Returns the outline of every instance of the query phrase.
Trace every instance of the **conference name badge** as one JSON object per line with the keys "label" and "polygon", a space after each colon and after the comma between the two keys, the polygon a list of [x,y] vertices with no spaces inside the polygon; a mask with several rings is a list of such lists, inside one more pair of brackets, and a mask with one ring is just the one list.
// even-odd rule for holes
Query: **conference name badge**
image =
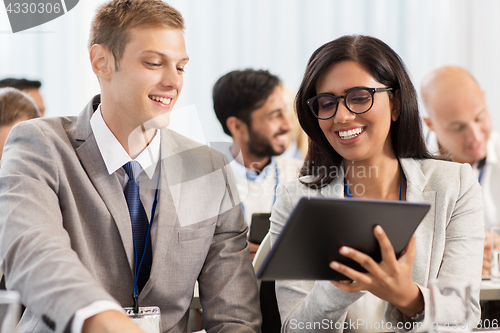
{"label": "conference name badge", "polygon": [[125,307],[124,309],[126,313],[129,317],[135,323],[143,330],[147,333],[161,333],[161,317],[160,308],[157,306],[150,306],[146,307],[139,307],[139,311],[135,312],[133,307]]}

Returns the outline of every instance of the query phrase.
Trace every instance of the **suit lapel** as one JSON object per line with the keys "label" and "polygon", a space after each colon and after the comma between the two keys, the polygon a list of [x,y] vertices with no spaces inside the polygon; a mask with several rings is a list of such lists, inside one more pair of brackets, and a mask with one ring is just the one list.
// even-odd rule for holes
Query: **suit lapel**
{"label": "suit lapel", "polygon": [[180,202],[182,183],[183,160],[180,154],[183,147],[180,147],[178,143],[174,138],[169,130],[163,130],[161,140],[161,162],[162,184],[162,190],[169,192],[169,203],[173,205],[171,214],[175,214],[177,218],[176,207],[180,206]]}
{"label": "suit lapel", "polygon": [[413,280],[420,285],[427,285],[430,274],[430,269],[429,262],[435,262],[431,260],[433,254],[432,247],[434,239],[435,217],[435,209],[436,191],[424,191],[425,187],[428,181],[421,169],[420,163],[413,159],[400,159],[407,182],[407,195],[406,199],[408,202],[423,203],[427,203],[431,204],[431,208],[420,224],[415,233],[417,237],[415,250],[419,255],[415,257],[412,274]]}
{"label": "suit lapel", "polygon": [[98,96],[89,103],[79,116],[76,126],[76,135],[77,145],[76,152],[91,181],[107,207],[118,228],[131,270],[133,272],[134,258],[131,221],[122,188],[115,174],[109,175],[99,150],[90,125],[90,119],[94,111],[99,104],[100,100]]}
{"label": "suit lapel", "polygon": [[338,168],[338,176],[334,178],[332,182],[328,185],[324,187],[320,190],[322,196],[327,197],[339,198],[343,198],[344,196],[344,174],[343,165],[341,165],[343,166]]}
{"label": "suit lapel", "polygon": [[[161,135],[160,160],[160,178],[158,196],[158,224],[156,238],[153,253],[153,260],[151,269],[150,278],[144,287],[139,297],[139,303],[143,300],[151,290],[155,281],[164,281],[169,279],[170,272],[165,270],[165,264],[163,258],[166,258],[170,243],[175,241],[174,229],[178,222],[178,218],[175,203],[179,203],[182,171],[182,159],[175,152],[178,146],[176,141],[172,138],[168,130],[162,130]],[[175,186],[171,186],[168,184],[179,184]]]}

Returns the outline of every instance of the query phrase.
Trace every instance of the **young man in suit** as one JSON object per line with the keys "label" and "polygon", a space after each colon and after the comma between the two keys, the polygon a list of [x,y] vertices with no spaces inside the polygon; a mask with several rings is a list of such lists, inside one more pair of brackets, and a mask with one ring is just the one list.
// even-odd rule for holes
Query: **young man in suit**
{"label": "young man in suit", "polygon": [[14,127],[6,144],[0,179],[0,252],[7,288],[19,291],[27,308],[20,323],[20,330],[30,332],[143,332],[123,313],[122,306],[159,306],[162,332],[184,332],[194,285],[198,279],[203,310],[202,326],[209,332],[259,332],[261,323],[256,282],[248,253],[247,230],[232,173],[223,155],[167,129],[169,114],[182,89],[184,68],[188,62],[183,35],[183,19],[179,12],[160,0],[114,0],[100,7],[92,23],[89,46],[91,66],[101,85],[101,95],[95,96],[78,117],[43,119],[27,122]]}

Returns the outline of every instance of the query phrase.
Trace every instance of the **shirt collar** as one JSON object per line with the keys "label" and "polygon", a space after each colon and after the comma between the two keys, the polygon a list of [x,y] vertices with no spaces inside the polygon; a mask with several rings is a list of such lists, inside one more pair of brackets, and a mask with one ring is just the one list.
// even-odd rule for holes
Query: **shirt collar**
{"label": "shirt collar", "polygon": [[487,143],[487,158],[486,163],[489,164],[496,164],[498,163],[498,159],[496,146],[499,138],[498,137],[498,133],[491,131],[489,139]]}
{"label": "shirt collar", "polygon": [[266,166],[265,166],[263,170],[259,173],[257,171],[246,168],[246,178],[251,181],[258,183],[262,182],[267,177],[269,173],[275,170],[276,166],[276,160],[274,156],[272,156],[271,159],[270,163]]}
{"label": "shirt collar", "polygon": [[[259,183],[263,181],[271,171],[275,170],[276,166],[276,157],[272,156],[269,164],[259,173],[246,167],[238,162],[238,158],[232,157],[232,154],[229,148],[228,154],[232,159],[230,164],[233,172],[235,175],[241,178],[246,178],[246,179],[256,183]],[[241,155],[241,149],[238,154]]]}
{"label": "shirt collar", "polygon": [[[482,166],[492,164],[497,164],[498,158],[497,152],[495,147],[497,143],[498,139],[498,135],[497,133],[492,131],[488,140],[487,145],[487,151],[485,159],[485,164]],[[472,166],[474,170],[479,169],[481,161],[475,161]]]}
{"label": "shirt collar", "polygon": [[[133,160],[131,158],[103,120],[101,109],[101,104],[97,109],[94,113],[90,121],[91,126],[96,142],[109,174],[113,173],[122,167],[126,163]],[[159,159],[160,151],[160,141],[161,132],[157,130],[156,133],[148,146],[139,154],[135,160],[140,164],[142,168],[150,179],[153,177]]]}

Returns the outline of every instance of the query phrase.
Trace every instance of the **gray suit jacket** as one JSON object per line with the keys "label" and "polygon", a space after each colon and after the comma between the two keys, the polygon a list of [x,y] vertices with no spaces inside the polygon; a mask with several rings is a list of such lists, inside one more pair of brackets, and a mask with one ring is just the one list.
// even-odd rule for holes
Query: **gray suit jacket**
{"label": "gray suit jacket", "polygon": [[[475,324],[480,317],[479,294],[480,287],[484,233],[484,220],[481,188],[473,174],[470,165],[428,159],[424,160],[399,159],[407,181],[406,201],[432,204],[430,210],[416,230],[416,254],[413,266],[412,277],[422,292],[426,306],[422,324],[419,328],[425,329],[429,318],[429,291],[427,287],[430,279],[435,278],[470,281],[472,288],[472,320]],[[277,281],[276,285],[278,302],[284,332],[293,332],[299,323],[320,322],[325,319],[334,322],[344,322],[349,306],[363,296],[365,292],[347,293],[337,288],[328,281]],[[343,170],[335,181],[319,190],[312,190],[303,185],[297,180],[287,183],[281,188],[271,216],[271,242],[276,240],[298,200],[303,197],[344,197]],[[392,305],[386,302],[385,317],[379,319],[391,323],[395,330],[398,322],[403,323],[411,321]],[[452,306],[458,301],[452,296],[442,298],[443,316],[450,320],[457,319]],[[317,332],[326,332],[323,328]],[[345,221],[349,223],[356,221]]]}
{"label": "gray suit jacket", "polygon": [[[131,223],[123,191],[116,174],[109,175],[99,151],[90,126],[90,119],[100,100],[97,95],[78,117],[42,119],[21,123],[12,130],[6,144],[0,172],[0,245],[1,267],[5,274],[7,288],[20,291],[27,310],[20,323],[21,332],[61,332],[67,329],[75,312],[97,300],[116,300],[123,306],[132,306],[132,296],[134,259]],[[186,330],[187,315],[196,279],[200,285],[200,298],[203,309],[203,327],[212,332],[259,332],[261,322],[256,281],[251,264],[246,237],[247,230],[232,173],[224,155],[165,128],[161,135],[161,176],[157,213],[159,217],[150,279],[139,296],[140,306],[158,305],[162,312],[162,327],[164,332],[181,332]]]}

